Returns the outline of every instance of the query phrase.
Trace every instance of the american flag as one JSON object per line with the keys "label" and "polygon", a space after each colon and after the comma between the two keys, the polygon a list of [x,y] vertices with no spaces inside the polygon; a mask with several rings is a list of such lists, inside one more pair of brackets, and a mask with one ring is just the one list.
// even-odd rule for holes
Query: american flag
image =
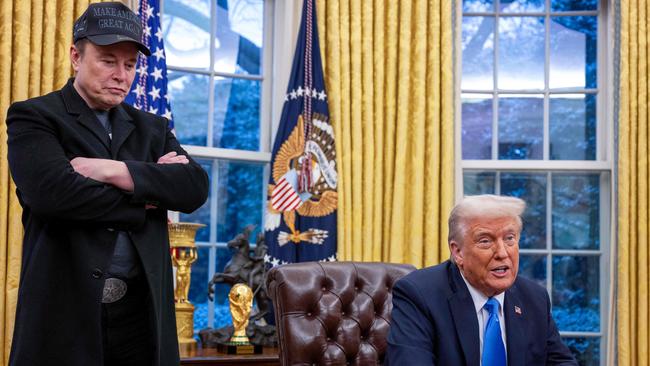
{"label": "american flag", "polygon": [[318,37],[315,0],[304,0],[302,19],[289,83],[271,158],[272,172],[269,183],[265,222],[265,240],[269,250],[264,260],[272,266],[292,262],[315,261],[335,261],[337,246],[337,174],[334,132],[330,121]]}
{"label": "american flag", "polygon": [[151,56],[140,55],[137,63],[135,80],[125,102],[141,110],[160,115],[168,118],[170,128],[174,128],[167,86],[167,72],[162,29],[161,30],[159,0],[140,0],[138,12],[140,16],[143,33],[143,42],[152,52]]}

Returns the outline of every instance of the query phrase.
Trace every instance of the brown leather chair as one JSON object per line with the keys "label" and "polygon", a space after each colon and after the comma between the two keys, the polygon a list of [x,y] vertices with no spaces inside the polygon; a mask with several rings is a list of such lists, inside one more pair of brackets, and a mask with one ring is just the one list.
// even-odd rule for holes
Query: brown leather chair
{"label": "brown leather chair", "polygon": [[273,303],[280,347],[280,358],[282,365],[377,365],[383,363],[392,307],[392,287],[397,280],[415,269],[412,265],[356,262],[306,262],[275,267],[268,273],[267,286]]}

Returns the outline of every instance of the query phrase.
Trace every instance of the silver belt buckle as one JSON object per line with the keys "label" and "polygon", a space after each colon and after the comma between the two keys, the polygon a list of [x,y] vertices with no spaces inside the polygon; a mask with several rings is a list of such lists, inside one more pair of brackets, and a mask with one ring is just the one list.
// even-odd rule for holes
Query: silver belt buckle
{"label": "silver belt buckle", "polygon": [[127,290],[127,286],[126,282],[120,279],[116,278],[107,278],[104,283],[102,298],[102,303],[106,304],[115,302],[121,299],[126,294]]}

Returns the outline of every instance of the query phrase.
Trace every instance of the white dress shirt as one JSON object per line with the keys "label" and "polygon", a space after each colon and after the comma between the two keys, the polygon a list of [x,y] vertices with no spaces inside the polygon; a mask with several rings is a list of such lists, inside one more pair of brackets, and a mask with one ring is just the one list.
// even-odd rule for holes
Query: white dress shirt
{"label": "white dress shirt", "polygon": [[[482,363],[483,341],[486,324],[489,318],[489,312],[484,307],[489,298],[470,284],[461,272],[461,275],[469,291],[473,301],[477,315],[479,333],[480,345],[481,365]],[[503,292],[494,296],[499,304],[499,322],[502,338],[506,352],[506,358],[507,356],[506,336],[505,327],[505,321],[503,309],[505,293]]]}

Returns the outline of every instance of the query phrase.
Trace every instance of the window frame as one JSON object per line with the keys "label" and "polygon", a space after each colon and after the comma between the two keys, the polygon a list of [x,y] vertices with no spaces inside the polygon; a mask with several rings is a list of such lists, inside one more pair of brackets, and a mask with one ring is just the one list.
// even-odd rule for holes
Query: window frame
{"label": "window frame", "polygon": [[[217,256],[217,249],[227,249],[227,242],[216,240],[217,228],[219,193],[218,187],[219,179],[219,161],[232,162],[245,162],[265,165],[264,172],[264,183],[269,180],[272,142],[275,130],[272,121],[272,111],[281,99],[274,97],[276,90],[273,76],[274,56],[274,26],[278,20],[276,8],[278,3],[274,0],[264,0],[262,62],[259,74],[237,74],[215,71],[214,67],[215,51],[214,45],[217,23],[217,5],[216,0],[210,0],[210,54],[209,69],[204,69],[166,65],[169,71],[183,72],[209,76],[207,132],[206,146],[181,145],[193,159],[211,160],[212,164],[210,188],[210,226],[209,241],[196,241],[197,249],[209,248],[208,269],[206,284],[210,281],[216,272]],[[259,151],[244,150],[213,147],[213,141],[212,137],[214,125],[214,86],[216,77],[235,79],[257,80],[261,82],[260,109],[260,126]],[[215,317],[215,301],[208,301],[208,312],[207,327],[214,327]],[[266,199],[266,184],[263,184],[262,200],[259,205],[265,205]],[[165,0],[160,0],[160,13],[164,15],[164,6]],[[179,214],[174,212],[173,219],[179,221]],[[254,239],[251,238],[252,243],[251,250],[255,247]],[[280,14],[280,21],[287,16]],[[263,221],[264,209],[262,211],[261,223]]]}
{"label": "window frame", "polygon": [[[496,172],[496,190],[501,172],[546,173],[546,245],[544,249],[520,249],[520,254],[542,254],[546,256],[546,287],[552,302],[553,255],[568,255],[599,256],[600,332],[560,332],[562,337],[600,337],[600,366],[609,365],[614,358],[613,346],[614,336],[610,335],[610,330],[614,329],[613,310],[615,306],[614,288],[616,251],[616,180],[614,147],[615,139],[614,114],[615,110],[613,65],[614,35],[614,9],[611,1],[598,0],[598,11],[582,11],[562,12],[562,16],[581,15],[598,15],[597,89],[577,88],[553,89],[553,93],[549,87],[550,29],[549,21],[556,13],[551,11],[550,0],[545,0],[545,12],[508,13],[508,16],[545,16],[545,39],[544,88],[539,90],[511,90],[499,89],[497,84],[498,62],[498,25],[500,0],[493,0],[494,12],[463,12],[461,0],[454,2],[454,104],[455,110],[454,125],[455,167],[455,203],[463,198],[464,185],[463,174],[468,171],[485,171]],[[549,95],[586,93],[597,92],[596,123],[596,160],[498,160],[498,98],[500,94],[535,94],[544,96],[543,159],[549,159]],[[598,250],[570,250],[552,249],[552,174],[558,172],[600,173],[600,246]],[[494,18],[493,85],[492,90],[461,89],[462,67],[462,18],[470,16],[489,16]],[[462,160],[462,94],[490,95],[493,104],[491,158],[483,160]]]}

